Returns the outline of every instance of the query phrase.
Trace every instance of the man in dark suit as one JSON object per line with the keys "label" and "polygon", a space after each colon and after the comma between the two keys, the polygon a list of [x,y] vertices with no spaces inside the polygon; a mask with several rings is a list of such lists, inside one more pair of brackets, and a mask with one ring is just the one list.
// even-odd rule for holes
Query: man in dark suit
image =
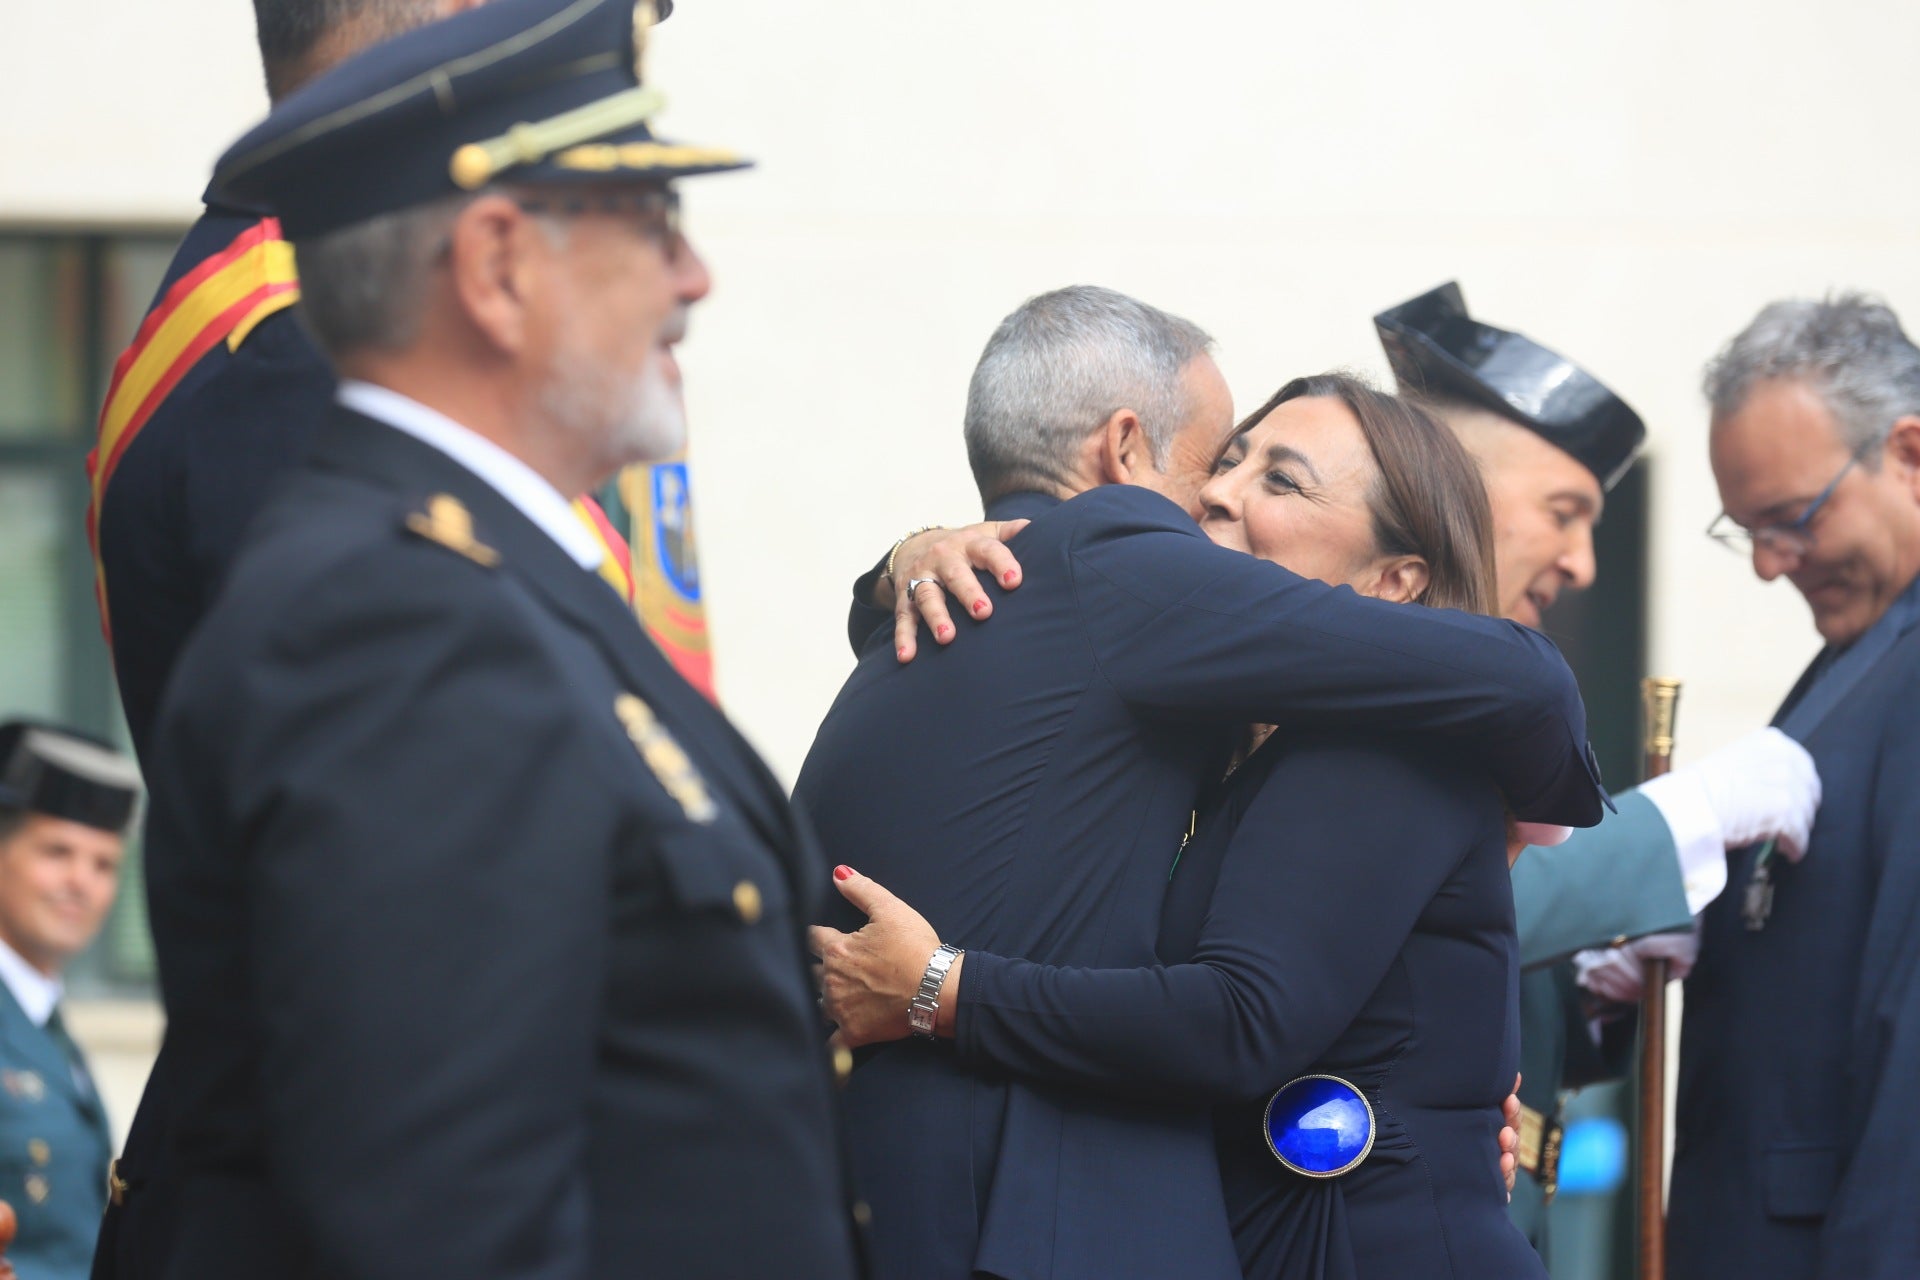
{"label": "man in dark suit", "polygon": [[1825,796],[1804,857],[1793,862],[1768,843],[1729,855],[1730,890],[1705,911],[1700,959],[1687,981],[1670,1198],[1669,1273],[1677,1280],[1893,1280],[1920,1273],[1920,938],[1920,715],[1920,352],[1888,308],[1858,295],[1771,304],[1710,364],[1704,384],[1712,407],[1711,460],[1725,512],[1712,531],[1747,556],[1763,580],[1786,576],[1807,600],[1825,646],[1788,696],[1773,723],[1804,744],[1818,765]]}
{"label": "man in dark suit", "polygon": [[[969,456],[991,520],[1031,519],[1013,543],[1026,577],[1018,593],[993,590],[996,622],[901,668],[884,626],[872,626],[867,651],[822,726],[795,790],[835,852],[921,909],[944,938],[1053,964],[1150,965],[1171,858],[1206,779],[1220,777],[1238,725],[1338,721],[1452,736],[1491,765],[1522,816],[1590,824],[1602,807],[1569,674],[1548,642],[1514,624],[1436,611],[1416,618],[1211,544],[1186,513],[1198,459],[1209,458],[1231,427],[1231,404],[1203,334],[1191,324],[1104,289],[1074,288],[1032,299],[1001,324],[977,366],[966,412]],[[916,1039],[872,1051],[846,1091],[856,1181],[873,1205],[877,1268],[888,1277],[1237,1276],[1205,1111],[1119,1101],[963,1071],[948,1046]],[[938,990],[944,954],[928,966],[929,995]],[[829,918],[847,928],[860,922],[844,907]]]}
{"label": "man in dark suit", "polygon": [[402,1277],[851,1276],[857,1263],[832,1111],[832,1079],[805,970],[800,928],[820,879],[816,855],[771,776],[719,713],[671,669],[595,569],[603,554],[568,504],[623,464],[670,454],[684,434],[672,347],[709,277],[681,232],[671,179],[740,167],[732,153],[660,141],[646,127],[660,97],[637,76],[649,15],[626,0],[501,0],[363,52],[287,99],[216,168],[220,195],[273,210],[300,253],[307,316],[342,376],[338,407],[279,500],[259,517],[219,599],[180,659],[156,730],[151,905],[178,1080],[179,1225],[168,1276]]}

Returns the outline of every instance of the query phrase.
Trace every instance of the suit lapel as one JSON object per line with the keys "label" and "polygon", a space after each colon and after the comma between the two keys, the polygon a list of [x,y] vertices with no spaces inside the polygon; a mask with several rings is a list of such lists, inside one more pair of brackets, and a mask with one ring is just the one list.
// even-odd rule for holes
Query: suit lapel
{"label": "suit lapel", "polygon": [[554,540],[483,480],[442,453],[403,432],[342,408],[315,445],[311,466],[357,476],[398,492],[409,504],[422,505],[436,493],[450,493],[470,509],[477,539],[500,553],[505,569],[594,644],[622,680],[656,706],[655,711],[774,849],[786,852],[796,844],[786,795],[756,755],[720,713],[674,670],[643,630],[637,618],[599,576],[579,566]]}
{"label": "suit lapel", "polygon": [[1916,579],[1889,607],[1883,616],[1846,650],[1836,653],[1825,649],[1802,676],[1775,717],[1774,725],[1804,744],[1824,720],[1920,620],[1920,579]]}

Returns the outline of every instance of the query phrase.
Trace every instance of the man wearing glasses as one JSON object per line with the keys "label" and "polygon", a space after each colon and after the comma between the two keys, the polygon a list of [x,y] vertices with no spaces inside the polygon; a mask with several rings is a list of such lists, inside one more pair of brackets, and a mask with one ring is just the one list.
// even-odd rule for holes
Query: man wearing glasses
{"label": "man wearing glasses", "polygon": [[673,1276],[846,1280],[856,1274],[856,1209],[843,1194],[832,1078],[802,944],[824,867],[776,781],[715,706],[671,667],[599,571],[606,554],[570,505],[624,465],[667,458],[684,440],[677,344],[711,280],[676,221],[672,182],[743,165],[734,153],[658,139],[648,126],[662,99],[638,74],[654,8],[627,0],[496,0],[358,53],[285,100],[215,167],[215,191],[228,202],[272,211],[299,255],[304,318],[341,377],[334,409],[248,534],[220,595],[175,666],[155,729],[149,897],[176,1072],[171,1134],[180,1206],[166,1276],[213,1280],[352,1275],[363,1280]]}
{"label": "man wearing glasses", "polygon": [[1728,856],[1733,890],[1705,911],[1701,957],[1687,984],[1670,1203],[1669,1273],[1675,1280],[1734,1275],[1761,1280],[1883,1280],[1920,1275],[1920,949],[1920,352],[1887,307],[1859,295],[1771,304],[1708,367],[1704,386],[1712,411],[1711,461],[1725,511],[1709,531],[1749,557],[1763,581],[1786,576],[1807,600],[1825,646],[1791,691],[1773,723],[1806,746],[1818,765],[1825,796],[1803,861],[1788,862],[1763,843]]}

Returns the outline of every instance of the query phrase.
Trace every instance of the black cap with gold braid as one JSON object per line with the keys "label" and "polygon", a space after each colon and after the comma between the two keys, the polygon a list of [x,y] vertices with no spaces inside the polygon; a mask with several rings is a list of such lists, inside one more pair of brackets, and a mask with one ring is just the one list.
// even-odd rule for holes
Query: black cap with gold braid
{"label": "black cap with gold braid", "polygon": [[217,162],[209,198],[275,213],[291,240],[318,235],[376,216],[501,181],[516,184],[651,182],[745,167],[748,162],[729,151],[667,142],[652,135],[647,123],[665,104],[660,92],[641,83],[641,60],[653,24],[671,5],[649,0],[496,0],[373,47],[332,69],[284,100]]}

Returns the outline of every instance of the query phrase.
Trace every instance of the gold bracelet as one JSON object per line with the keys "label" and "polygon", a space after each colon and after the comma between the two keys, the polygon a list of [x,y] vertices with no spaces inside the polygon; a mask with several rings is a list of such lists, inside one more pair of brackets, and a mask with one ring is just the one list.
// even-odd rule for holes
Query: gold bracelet
{"label": "gold bracelet", "polygon": [[945,526],[931,525],[914,529],[899,539],[891,548],[886,558],[883,575],[888,581],[892,579],[897,555],[906,542],[923,533],[943,529]]}

